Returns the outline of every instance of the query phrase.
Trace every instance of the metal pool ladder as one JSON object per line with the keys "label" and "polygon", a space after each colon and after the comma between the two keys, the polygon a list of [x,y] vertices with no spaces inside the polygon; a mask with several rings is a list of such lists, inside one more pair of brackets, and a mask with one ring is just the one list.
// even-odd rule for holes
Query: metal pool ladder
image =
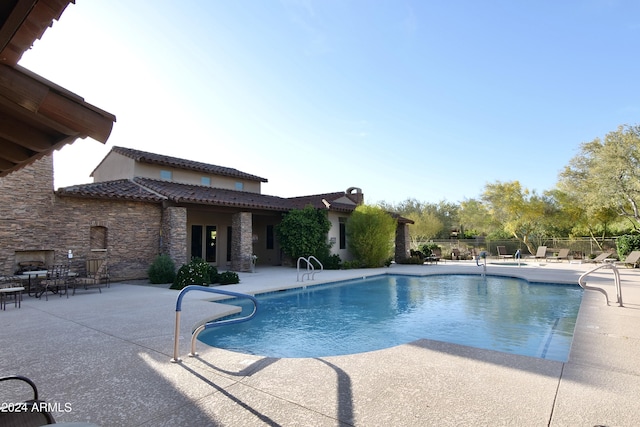
{"label": "metal pool ladder", "polygon": [[[309,280],[314,280],[315,273],[316,273],[314,265],[310,262],[313,260],[320,266],[320,271],[323,271],[323,264],[314,256],[307,257],[309,258],[299,257],[297,261],[297,281],[304,281],[305,274]],[[300,272],[301,261],[304,261],[306,264],[306,272],[301,275]]]}
{"label": "metal pool ladder", "polygon": [[595,267],[592,269],[582,274],[578,280],[579,285],[586,290],[595,290],[600,292],[605,295],[607,305],[609,305],[609,298],[607,293],[604,289],[597,287],[585,285],[587,284],[583,281],[587,276],[596,271],[603,268],[610,268],[613,272],[617,295],[617,301],[620,307],[624,307],[623,306],[620,275],[617,267],[612,263],[607,263]]}
{"label": "metal pool ladder", "polygon": [[189,285],[182,289],[177,299],[176,306],[176,315],[173,357],[170,362],[178,363],[182,360],[178,357],[180,318],[182,300],[185,294],[191,291],[200,291],[248,299],[252,301],[254,306],[252,313],[246,316],[235,318],[209,321],[199,326],[193,331],[191,341],[191,353],[188,355],[192,357],[198,355],[195,351],[195,345],[198,334],[204,330],[213,327],[222,326],[240,323],[250,320],[257,314],[258,306],[257,299],[251,295],[201,286],[197,285]]}

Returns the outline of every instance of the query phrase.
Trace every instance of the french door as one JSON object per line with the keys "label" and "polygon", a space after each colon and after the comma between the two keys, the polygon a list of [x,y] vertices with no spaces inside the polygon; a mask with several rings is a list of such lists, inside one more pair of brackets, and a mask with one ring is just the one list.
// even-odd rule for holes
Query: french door
{"label": "french door", "polygon": [[191,256],[201,258],[210,263],[216,264],[217,260],[217,226],[213,225],[192,225],[191,230]]}

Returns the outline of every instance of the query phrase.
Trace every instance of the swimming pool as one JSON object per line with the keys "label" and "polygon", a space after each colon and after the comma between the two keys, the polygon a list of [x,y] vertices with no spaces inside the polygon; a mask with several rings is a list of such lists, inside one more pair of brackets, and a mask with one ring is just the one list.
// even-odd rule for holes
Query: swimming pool
{"label": "swimming pool", "polygon": [[[414,276],[383,275],[367,278],[259,295],[260,308],[257,316],[249,322],[209,329],[200,334],[199,340],[209,345],[250,354],[272,357],[318,357],[359,353],[391,347],[423,338],[529,356],[562,361],[567,360],[582,294],[580,286],[531,283],[521,279],[494,276],[464,275]],[[253,306],[241,300],[228,302],[242,307],[245,315]]]}

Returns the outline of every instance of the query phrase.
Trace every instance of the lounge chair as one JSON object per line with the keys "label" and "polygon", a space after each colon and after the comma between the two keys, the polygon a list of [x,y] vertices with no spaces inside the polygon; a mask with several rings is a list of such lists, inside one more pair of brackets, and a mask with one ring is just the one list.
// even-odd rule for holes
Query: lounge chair
{"label": "lounge chair", "polygon": [[617,265],[630,265],[633,269],[637,266],[640,261],[640,251],[632,251],[632,252],[628,254],[624,261],[620,261],[614,263]]}
{"label": "lounge chair", "polygon": [[514,258],[514,255],[512,254],[508,254],[505,246],[497,246],[497,248],[498,256],[504,260],[505,259],[510,258]]}
{"label": "lounge chair", "polygon": [[25,377],[16,375],[0,377],[0,382],[9,381],[15,381],[17,386],[11,386],[10,390],[15,390],[19,392],[21,388],[19,384],[26,383],[32,390],[33,394],[33,398],[22,402],[20,396],[2,403],[3,407],[0,411],[0,425],[4,427],[23,426],[39,426],[52,424],[56,423],[53,417],[46,409],[46,406],[41,404],[44,403],[38,399],[38,391],[34,382]]}
{"label": "lounge chair", "polygon": [[547,246],[539,246],[536,253],[533,257],[535,258],[533,259],[546,259]]}
{"label": "lounge chair", "polygon": [[441,258],[441,253],[440,249],[433,249],[430,255],[426,256],[425,258],[425,262],[428,263],[433,263],[437,264],[437,263]]}
{"label": "lounge chair", "polygon": [[97,268],[92,272],[94,265],[93,260],[89,260],[87,263],[87,277],[78,277],[73,280],[71,284],[73,288],[73,295],[75,295],[76,290],[79,286],[85,289],[85,290],[91,287],[98,287],[100,294],[102,285],[109,287],[109,277],[107,260],[101,260]]}
{"label": "lounge chair", "polygon": [[571,250],[564,248],[566,249],[560,249],[557,255],[549,257],[546,257],[547,260],[553,260],[560,261],[564,259],[564,260],[568,260],[569,252]]}
{"label": "lounge chair", "polygon": [[595,258],[594,259],[586,260],[586,262],[593,263],[602,263],[612,255],[612,252],[603,252]]}

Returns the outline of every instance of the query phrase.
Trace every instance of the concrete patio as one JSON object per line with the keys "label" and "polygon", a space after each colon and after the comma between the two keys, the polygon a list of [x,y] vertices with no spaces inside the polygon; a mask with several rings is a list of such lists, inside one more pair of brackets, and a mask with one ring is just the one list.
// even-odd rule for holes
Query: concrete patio
{"label": "concrete patio", "polygon": [[[567,363],[501,353],[427,340],[422,340],[389,349],[356,355],[302,359],[277,359],[254,356],[198,345],[199,358],[188,357],[190,332],[195,322],[226,311],[226,306],[204,300],[212,295],[194,292],[186,296],[182,313],[180,351],[182,363],[172,363],[176,292],[161,286],[115,283],[99,294],[97,290],[79,291],[74,297],[50,297],[48,301],[25,296],[21,310],[10,305],[0,313],[0,375],[23,374],[36,382],[42,399],[60,406],[61,410],[53,414],[58,422],[88,422],[102,426],[344,426],[507,425],[530,426],[640,426],[640,274],[638,270],[621,268],[624,307],[617,306],[611,271],[596,272],[587,283],[605,288],[612,302],[607,307],[603,293],[585,290],[569,359]],[[542,263],[527,261],[524,267],[496,261],[487,266],[487,273],[527,278],[532,281],[572,283],[593,264]],[[319,273],[311,284],[390,272],[418,274],[481,273],[481,269],[471,262],[449,262],[436,265],[408,266],[395,265],[387,269],[332,271]],[[252,293],[297,286],[295,269],[271,267],[241,274],[241,283],[222,289]],[[0,402],[16,399],[0,392]]]}

